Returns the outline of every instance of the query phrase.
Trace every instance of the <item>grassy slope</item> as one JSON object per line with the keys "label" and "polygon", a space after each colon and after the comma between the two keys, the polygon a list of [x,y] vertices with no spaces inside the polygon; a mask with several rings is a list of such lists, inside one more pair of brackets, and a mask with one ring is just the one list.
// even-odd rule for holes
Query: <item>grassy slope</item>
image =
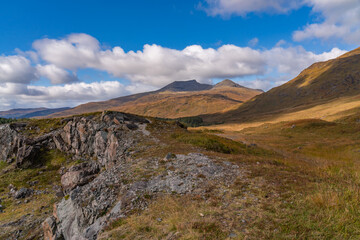
{"label": "grassy slope", "polygon": [[[7,235],[17,229],[21,229],[25,234],[24,239],[40,239],[39,237],[42,232],[41,223],[47,217],[51,214],[54,203],[61,199],[56,196],[54,187],[60,187],[60,176],[59,169],[62,167],[67,167],[74,164],[70,157],[56,150],[46,150],[44,149],[40,155],[35,165],[29,168],[23,169],[16,168],[14,164],[9,165],[0,161],[0,197],[4,212],[0,214],[0,239],[11,239],[12,236]],[[29,137],[35,137],[46,133],[65,125],[58,119],[43,119],[39,120],[33,119],[31,120],[23,120],[29,122],[23,133]],[[37,196],[36,194],[26,199],[30,202],[27,202],[23,199],[15,200],[9,193],[8,185],[13,184],[17,189],[24,187],[39,191],[45,191]],[[27,220],[18,226],[15,223],[24,217]],[[27,222],[36,223],[30,227]],[[30,186],[31,182],[37,182],[34,186]],[[10,222],[14,224],[5,225]]]}
{"label": "grassy slope", "polygon": [[[261,126],[250,128],[237,132],[227,132],[221,135],[242,142],[255,143],[260,147],[277,152],[285,158],[281,161],[293,170],[289,172],[292,176],[292,182],[281,183],[284,188],[290,186],[295,190],[286,202],[281,211],[270,213],[274,218],[279,220],[277,230],[272,239],[358,239],[360,235],[360,221],[358,217],[360,212],[360,196],[359,191],[360,177],[360,135],[359,113],[354,115],[331,122],[318,119],[308,119],[272,124],[265,124]],[[269,180],[281,176],[280,168],[275,172],[273,168],[270,172],[273,176],[269,176],[260,164],[258,171]],[[296,181],[297,176],[303,176],[302,182]]]}
{"label": "grassy slope", "polygon": [[[15,169],[13,165],[7,165],[2,162],[0,165],[0,197],[4,208],[4,212],[0,214],[0,226],[10,222],[15,222],[25,216],[33,222],[38,222],[33,226],[29,226],[25,223],[20,225],[21,230],[26,233],[24,239],[40,239],[39,236],[42,231],[40,223],[52,212],[52,205],[56,202],[60,200],[60,198],[56,197],[53,186],[60,186],[60,176],[59,171],[60,167],[65,166],[70,162],[67,156],[57,151],[45,151],[40,157],[41,165],[26,169]],[[25,202],[24,199],[14,200],[9,194],[8,184],[12,184],[19,189],[23,187],[30,187],[35,190],[46,191],[39,195],[34,195],[26,199],[30,202]],[[15,225],[10,225],[1,227],[0,239],[9,239],[8,233],[20,228]],[[34,188],[30,186],[30,182],[37,182]]]}
{"label": "grassy slope", "polygon": [[230,110],[239,106],[243,102],[261,93],[260,91],[246,88],[224,87],[204,91],[186,92],[153,92],[134,95],[118,98],[103,102],[92,103],[84,104],[69,110],[51,115],[51,117],[59,117],[111,109],[111,110],[120,111],[147,116],[169,118],[174,118],[192,116],[200,114],[210,114],[227,110]]}
{"label": "grassy slope", "polygon": [[[352,112],[352,115],[334,122],[312,119],[283,122],[245,129],[239,132],[199,131],[189,131],[178,128],[174,122],[167,123],[153,119],[147,129],[159,140],[147,139],[137,144],[149,147],[142,148],[134,145],[139,150],[134,157],[144,158],[144,164],[148,164],[146,159],[156,157],[163,158],[167,153],[184,154],[192,152],[201,152],[221,161],[230,161],[238,165],[244,174],[239,177],[232,186],[219,186],[207,189],[207,199],[186,196],[166,195],[151,200],[148,210],[133,213],[130,217],[113,222],[99,239],[159,239],[174,236],[184,239],[227,239],[232,232],[239,239],[358,239],[360,223],[359,219],[360,201],[359,189],[360,179],[360,143],[360,115]],[[53,183],[58,181],[57,169],[67,163],[66,157],[50,151],[47,156],[43,169],[29,169],[16,172],[2,172],[1,198],[5,199],[5,215],[0,215],[0,222],[10,218],[15,219],[26,213],[27,209],[34,210],[36,216],[44,217],[51,212],[51,204],[56,200],[51,195],[41,198],[32,198],[30,203],[17,205],[7,197],[7,185],[11,182],[19,187],[27,185],[29,180],[40,180],[39,188],[51,188]],[[32,135],[47,131],[60,123],[46,120],[34,120],[31,130],[41,125],[36,132],[28,132]],[[139,178],[143,178],[147,174],[139,164]],[[41,176],[36,173],[41,170],[47,174]]]}
{"label": "grassy slope", "polygon": [[[360,47],[338,58],[324,62],[316,63],[303,71],[294,79],[284,84],[256,97],[245,103],[236,109],[223,114],[213,115],[203,115],[205,121],[209,123],[221,123],[225,121],[227,123],[236,123],[254,121],[261,119],[267,119],[276,117],[280,117],[285,114],[297,112],[303,110],[310,109],[318,105],[334,102],[341,98],[350,99],[348,98],[359,96],[360,88]],[[358,100],[356,105],[359,106]],[[341,111],[340,107],[337,111]]]}

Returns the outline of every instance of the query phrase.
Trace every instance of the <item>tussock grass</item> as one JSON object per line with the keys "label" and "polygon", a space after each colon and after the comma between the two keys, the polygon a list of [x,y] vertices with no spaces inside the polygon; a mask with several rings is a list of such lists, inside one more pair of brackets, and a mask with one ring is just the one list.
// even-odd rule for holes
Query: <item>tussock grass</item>
{"label": "tussock grass", "polygon": [[53,118],[55,119],[30,119],[25,121],[29,123],[28,124],[24,130],[23,130],[25,134],[36,137],[36,136],[40,136],[49,133],[54,130],[65,126],[66,122],[61,119],[57,118]]}
{"label": "tussock grass", "polygon": [[236,154],[259,155],[264,155],[268,154],[271,155],[272,153],[263,149],[259,148],[256,146],[251,146],[225,138],[218,136],[202,132],[192,131],[182,131],[184,132],[172,133],[171,137],[181,142],[194,145],[195,146],[203,148],[207,150],[227,154]]}
{"label": "tussock grass", "polygon": [[[264,176],[269,183],[277,179],[285,180],[285,173],[289,175],[287,181],[281,181],[277,182],[278,189],[287,189],[288,194],[281,197],[282,203],[270,211],[266,210],[265,213],[272,219],[277,219],[274,223],[277,227],[271,231],[255,223],[254,228],[262,229],[263,233],[271,239],[360,239],[360,233],[360,150],[360,124],[357,124],[358,116],[353,116],[338,120],[334,122],[330,122],[319,119],[305,119],[266,125],[245,129],[240,132],[224,133],[230,135],[235,139],[256,143],[261,147],[276,151],[284,156],[283,163],[291,169],[285,171],[274,165],[262,166],[251,171],[259,173],[255,176]],[[302,175],[302,180],[297,179]]]}
{"label": "tussock grass", "polygon": [[202,202],[197,201],[188,197],[162,196],[151,204],[149,208],[140,214],[135,214],[125,219],[120,219],[110,224],[106,232],[99,237],[99,239],[166,239],[173,236],[177,239],[226,239],[229,233],[222,227],[220,222],[216,218],[216,207],[212,207]]}
{"label": "tussock grass", "polygon": [[[38,158],[38,165],[25,169],[14,168],[14,164],[10,165],[0,162],[0,189],[0,199],[2,199],[1,205],[3,205],[4,212],[0,214],[0,225],[10,221],[15,221],[25,215],[31,213],[33,218],[38,219],[40,223],[48,216],[52,209],[54,203],[59,200],[55,195],[52,187],[55,185],[60,185],[60,179],[59,168],[69,163],[66,155],[57,150],[51,150],[47,151],[43,150]],[[25,203],[24,199],[16,200],[9,193],[8,185],[13,184],[18,189],[23,187],[46,191],[42,194],[38,195],[34,195],[28,198],[29,202]],[[25,233],[25,236],[39,235],[41,230],[40,224],[33,229],[28,229],[30,232]],[[6,233],[0,233],[0,239],[6,239]],[[31,186],[32,182],[36,182],[35,186]]]}

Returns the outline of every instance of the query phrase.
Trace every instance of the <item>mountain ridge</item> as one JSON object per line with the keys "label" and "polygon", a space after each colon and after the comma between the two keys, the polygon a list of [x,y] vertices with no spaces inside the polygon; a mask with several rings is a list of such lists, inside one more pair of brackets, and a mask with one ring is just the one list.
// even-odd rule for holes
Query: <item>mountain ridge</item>
{"label": "mountain ridge", "polygon": [[[165,86],[159,90],[131,95],[112,99],[106,101],[86,103],[65,111],[49,115],[48,117],[61,117],[106,110],[121,111],[145,116],[169,118],[187,117],[207,113],[211,113],[222,112],[233,108],[245,101],[261,93],[261,91],[243,87],[239,85],[237,87],[221,86],[215,87],[211,85],[198,83],[196,80],[190,80],[186,81],[176,81]],[[232,82],[233,85],[237,83]]]}

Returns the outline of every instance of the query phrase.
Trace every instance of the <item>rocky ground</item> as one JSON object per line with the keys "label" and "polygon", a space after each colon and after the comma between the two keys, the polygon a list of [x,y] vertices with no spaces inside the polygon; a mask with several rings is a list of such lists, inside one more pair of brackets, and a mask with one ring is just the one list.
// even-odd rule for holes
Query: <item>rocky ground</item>
{"label": "rocky ground", "polygon": [[[161,202],[164,198],[169,197],[177,199],[187,197],[208,204],[213,204],[213,200],[227,197],[229,201],[223,199],[224,207],[231,204],[235,208],[240,207],[233,202],[237,199],[240,205],[249,201],[231,187],[235,184],[247,178],[247,172],[238,164],[232,163],[217,155],[208,156],[203,150],[179,143],[178,147],[160,137],[165,128],[169,131],[186,131],[181,124],[160,122],[122,113],[108,112],[57,120],[42,120],[29,122],[0,125],[0,149],[2,165],[0,196],[3,202],[0,207],[0,239],[96,239],[100,236],[107,239],[127,238],[124,234],[113,234],[118,230],[116,223],[141,213],[157,202]],[[200,218],[199,230],[196,236],[206,236],[206,224],[215,229],[213,237],[223,238],[240,236],[229,224],[229,216],[221,222],[204,220],[206,213],[196,213],[196,218]],[[187,234],[171,229],[159,238],[178,239]],[[158,217],[155,222],[162,223],[162,218]],[[243,217],[237,212],[234,219]],[[229,193],[236,194],[235,198],[229,197]],[[250,194],[248,198],[257,198]]]}

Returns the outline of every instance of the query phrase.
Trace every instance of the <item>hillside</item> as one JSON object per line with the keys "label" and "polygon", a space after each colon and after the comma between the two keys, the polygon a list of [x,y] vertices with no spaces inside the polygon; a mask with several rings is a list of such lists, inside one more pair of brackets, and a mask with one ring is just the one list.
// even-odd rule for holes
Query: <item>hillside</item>
{"label": "hillside", "polygon": [[29,118],[34,117],[45,116],[51,114],[69,109],[70,108],[58,108],[54,109],[42,108],[29,108],[27,109],[13,109],[6,111],[0,111],[0,117],[3,118]]}
{"label": "hillside", "polygon": [[176,81],[156,91],[137,94],[113,99],[108,101],[87,103],[68,110],[50,115],[50,117],[61,117],[98,111],[109,110],[121,111],[145,116],[169,118],[187,117],[202,114],[210,114],[217,113],[236,108],[243,102],[261,93],[261,91],[243,87],[229,80],[226,80],[214,86],[206,84],[201,84],[194,80],[188,81]]}
{"label": "hillside", "polygon": [[[243,122],[262,119],[262,117],[273,118],[283,114],[301,111],[332,102],[337,106],[337,112],[347,110],[335,103],[339,100],[346,102],[351,101],[359,102],[356,96],[360,94],[360,47],[335,59],[324,62],[319,62],[302,71],[297,77],[288,82],[265,93],[259,95],[235,109],[221,115],[208,115],[203,117],[208,123],[221,122],[229,122],[234,123],[239,122]],[[353,107],[359,106],[356,103]],[[336,113],[335,108],[332,114]],[[327,105],[328,109],[332,107]]]}

